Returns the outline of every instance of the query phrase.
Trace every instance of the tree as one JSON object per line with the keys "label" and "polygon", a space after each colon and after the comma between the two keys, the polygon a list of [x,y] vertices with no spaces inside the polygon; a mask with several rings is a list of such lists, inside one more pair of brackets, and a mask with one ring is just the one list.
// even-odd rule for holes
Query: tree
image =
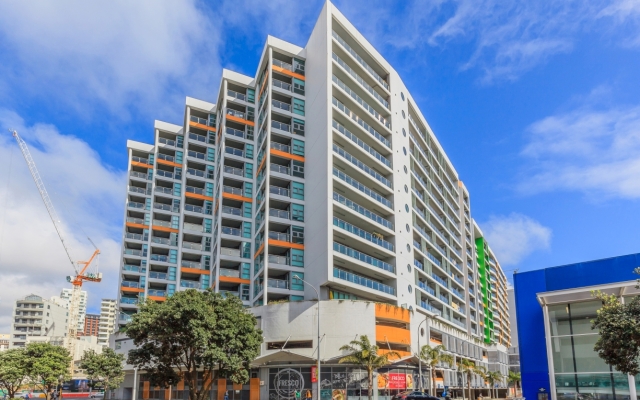
{"label": "tree", "polygon": [[430,393],[432,396],[436,396],[435,373],[435,367],[440,363],[453,364],[454,359],[451,354],[445,353],[446,349],[443,345],[440,345],[432,347],[429,345],[424,345],[420,350],[419,357],[429,366],[431,378],[432,392]]}
{"label": "tree", "polygon": [[511,385],[513,382],[515,389],[515,394],[517,397],[519,388],[519,383],[521,380],[521,375],[519,372],[509,371],[508,377],[508,381]]}
{"label": "tree", "polygon": [[[462,358],[458,364],[458,368],[467,378],[467,384],[468,390],[469,400],[472,400],[471,389],[471,379],[472,375],[476,370],[476,366],[474,362],[468,359]],[[464,388],[463,391],[463,400],[464,400]]]}
{"label": "tree", "polygon": [[493,398],[493,394],[495,393],[497,399],[497,390],[495,390],[495,384],[503,379],[503,375],[498,371],[489,371],[485,373],[485,377],[488,382],[490,386],[490,394]]}
{"label": "tree", "polygon": [[81,359],[80,368],[84,370],[88,379],[94,383],[96,382],[101,383],[105,391],[118,388],[123,381],[125,374],[122,365],[125,357],[121,354],[117,354],[112,348],[104,348],[103,352],[99,354],[92,350],[85,351]]}
{"label": "tree", "polygon": [[69,368],[72,358],[66,348],[45,342],[40,343],[29,343],[25,350],[25,365],[29,384],[38,390],[44,392],[45,398],[49,399],[51,391],[55,389],[61,380],[70,379]]}
{"label": "tree", "polygon": [[213,383],[213,372],[217,369],[220,376],[228,379],[235,383],[245,383],[248,379],[248,364],[259,355],[259,351],[262,340],[262,332],[256,328],[256,318],[245,310],[241,301],[235,296],[224,297],[210,290],[202,292],[194,289],[178,292],[160,304],[149,299],[140,306],[139,312],[134,314],[124,330],[137,347],[128,353],[128,363],[142,370],[146,370],[152,386],[160,386],[166,388],[183,380],[188,387],[190,400],[207,400]]}
{"label": "tree", "polygon": [[14,398],[16,393],[22,384],[26,379],[27,375],[25,353],[24,349],[12,349],[0,353],[0,388],[4,389],[10,398]]}
{"label": "tree", "polygon": [[640,373],[639,361],[640,357],[640,313],[640,297],[636,296],[623,305],[615,295],[610,295],[597,291],[592,294],[603,302],[602,308],[598,310],[596,318],[591,321],[593,330],[599,330],[600,336],[594,347],[600,358],[620,372],[627,374],[636,375]]}
{"label": "tree", "polygon": [[390,364],[389,357],[400,357],[398,353],[394,351],[390,351],[383,354],[379,354],[379,346],[371,344],[367,335],[363,335],[358,339],[354,340],[340,348],[341,351],[348,351],[349,354],[341,358],[338,363],[348,363],[358,365],[367,371],[368,375],[368,398],[371,400],[374,388],[373,381],[373,375],[376,370]]}

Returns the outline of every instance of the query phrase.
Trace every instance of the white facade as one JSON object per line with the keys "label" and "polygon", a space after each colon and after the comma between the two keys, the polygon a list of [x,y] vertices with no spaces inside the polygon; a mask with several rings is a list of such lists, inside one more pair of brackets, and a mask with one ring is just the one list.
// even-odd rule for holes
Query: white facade
{"label": "white facade", "polygon": [[32,339],[36,340],[41,339],[47,341],[52,338],[62,338],[66,337],[68,330],[68,310],[64,307],[51,301],[32,294],[23,298],[16,300],[16,305],[14,309],[11,337],[10,340],[10,348],[23,347]]}
{"label": "white facade", "polygon": [[[79,291],[78,316],[78,325],[77,332],[84,332],[84,321],[86,313],[88,297],[87,291]],[[68,309],[70,305],[72,293],[73,290],[70,288],[63,288],[59,297],[56,296],[52,297],[52,301],[56,301],[61,305]]]}
{"label": "white facade", "polygon": [[102,299],[101,303],[99,327],[97,343],[103,346],[107,346],[109,343],[109,336],[114,333],[116,329],[117,303],[116,299]]}
{"label": "white facade", "polygon": [[9,348],[11,334],[0,334],[0,352],[3,351],[8,350]]}

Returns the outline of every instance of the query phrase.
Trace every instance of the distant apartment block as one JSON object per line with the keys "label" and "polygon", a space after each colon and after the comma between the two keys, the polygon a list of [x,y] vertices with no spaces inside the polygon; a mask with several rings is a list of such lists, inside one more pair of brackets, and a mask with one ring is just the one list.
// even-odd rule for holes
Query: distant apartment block
{"label": "distant apartment block", "polygon": [[[79,308],[78,306],[79,313],[78,326],[77,331],[79,334],[83,332],[84,328],[84,320],[86,313],[88,295],[87,291],[81,291],[80,293]],[[64,288],[61,292],[60,296],[53,296],[51,300],[64,307],[69,310],[72,291],[72,289],[68,288]]]}
{"label": "distant apartment block", "polygon": [[98,330],[98,339],[97,343],[104,346],[108,345],[110,335],[115,332],[116,328],[117,302],[115,299],[102,299],[101,303]]}
{"label": "distant apartment block", "polygon": [[10,340],[10,348],[25,347],[28,342],[35,341],[53,341],[62,343],[68,332],[68,309],[55,302],[43,298],[37,295],[32,294],[17,300],[14,310],[12,328]]}
{"label": "distant apartment block", "polygon": [[97,338],[99,332],[99,328],[100,314],[86,314],[85,317],[84,325],[82,334],[79,336],[96,336]]}
{"label": "distant apartment block", "polygon": [[0,334],[0,351],[4,351],[8,349],[10,344],[10,339],[11,335],[9,334]]}

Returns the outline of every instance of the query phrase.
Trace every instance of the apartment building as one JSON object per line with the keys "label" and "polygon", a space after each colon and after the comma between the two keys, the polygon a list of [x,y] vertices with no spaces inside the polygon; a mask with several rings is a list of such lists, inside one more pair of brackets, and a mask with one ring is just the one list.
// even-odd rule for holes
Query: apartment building
{"label": "apartment building", "polygon": [[117,299],[102,299],[101,303],[98,330],[98,344],[104,346],[108,346],[110,335],[115,332],[116,328],[117,304]]}
{"label": "apartment building", "polygon": [[4,351],[9,349],[10,341],[11,334],[0,334],[0,352],[3,351]]}
{"label": "apartment building", "polygon": [[[254,387],[264,398],[283,397],[273,379],[285,365],[296,365],[297,377],[310,376],[318,341],[314,331],[318,316],[315,299],[319,299],[323,335],[321,388],[309,378],[298,384],[310,390],[342,390],[329,373],[342,353],[338,348],[360,334],[366,334],[385,351],[397,351],[407,380],[427,388],[430,373],[419,374],[415,352],[422,344],[444,345],[457,359],[467,358],[492,370],[506,371],[509,327],[505,274],[472,216],[469,193],[397,72],[330,2],[326,3],[305,48],[268,36],[254,77],[224,70],[213,103],[187,98],[182,125],[155,122],[153,144],[128,141],[129,172],[118,305],[118,324],[125,325],[143,297],[162,302],[178,290],[213,288],[216,292],[239,297],[259,319],[266,340],[252,376],[266,385]],[[439,367],[436,376],[439,393],[447,386],[457,393],[464,384],[454,365]],[[388,386],[379,381],[375,397],[387,397],[410,387]],[[127,350],[125,335],[114,335],[110,344],[121,351]],[[484,382],[473,382],[478,394],[484,390]],[[360,384],[357,395],[363,395],[368,389]]]}
{"label": "apartment building", "polygon": [[99,328],[100,314],[85,314],[85,320],[83,330],[79,336],[98,336]]}
{"label": "apartment building", "polygon": [[[79,335],[84,331],[85,321],[84,323],[86,312],[88,295],[87,291],[80,291],[80,297],[78,306],[79,314],[77,331]],[[72,288],[64,288],[61,292],[60,296],[55,296],[51,297],[51,301],[52,301],[59,305],[69,309],[71,300],[72,292]]]}
{"label": "apartment building", "polygon": [[17,300],[14,310],[12,328],[9,348],[25,347],[28,342],[35,341],[53,341],[62,343],[68,332],[68,310],[64,307],[55,302],[43,298],[37,295],[32,294]]}

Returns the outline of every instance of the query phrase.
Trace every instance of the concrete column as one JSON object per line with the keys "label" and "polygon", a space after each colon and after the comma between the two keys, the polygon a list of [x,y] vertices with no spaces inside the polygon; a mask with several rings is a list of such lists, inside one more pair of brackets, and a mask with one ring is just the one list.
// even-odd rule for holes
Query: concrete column
{"label": "concrete column", "polygon": [[629,388],[630,398],[631,400],[635,400],[637,399],[636,386],[635,377],[632,375],[628,375]]}

